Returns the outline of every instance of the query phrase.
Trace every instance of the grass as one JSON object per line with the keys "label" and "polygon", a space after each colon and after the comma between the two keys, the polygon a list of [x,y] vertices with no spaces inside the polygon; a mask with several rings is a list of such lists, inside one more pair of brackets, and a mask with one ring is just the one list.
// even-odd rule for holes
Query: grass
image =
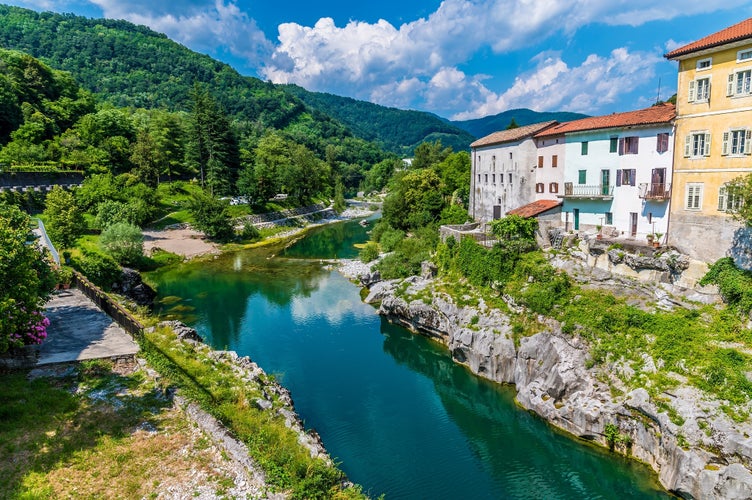
{"label": "grass", "polygon": [[[159,327],[146,333],[142,348],[151,364],[167,379],[191,397],[201,403],[204,408],[232,429],[235,434],[246,443],[254,460],[265,470],[268,482],[279,490],[292,491],[292,498],[363,498],[358,488],[341,489],[343,475],[338,469],[310,456],[309,452],[299,444],[297,434],[286,427],[284,419],[275,412],[260,410],[253,401],[263,396],[264,386],[271,381],[265,378],[255,382],[244,379],[226,363],[212,359],[207,346],[190,344],[178,341],[170,328]],[[274,397],[273,406],[278,409],[281,404]]]}
{"label": "grass", "polygon": [[[219,457],[201,442],[207,439],[195,430],[180,410],[174,409],[159,387],[141,372],[119,373],[106,361],[83,362],[62,378],[40,378],[30,381],[23,372],[3,376],[0,388],[0,498],[141,498],[154,495],[172,485],[189,484],[198,478],[216,490],[230,478],[215,470]],[[158,429],[157,434],[144,429]]]}

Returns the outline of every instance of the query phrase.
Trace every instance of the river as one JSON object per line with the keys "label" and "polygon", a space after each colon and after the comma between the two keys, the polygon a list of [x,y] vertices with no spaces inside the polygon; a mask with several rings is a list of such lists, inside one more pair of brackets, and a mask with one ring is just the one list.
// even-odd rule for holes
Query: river
{"label": "river", "polygon": [[467,499],[506,498],[524,499],[667,498],[648,467],[562,435],[539,418],[514,406],[514,390],[480,379],[452,361],[445,347],[384,321],[372,307],[361,302],[359,288],[322,264],[320,259],[354,257],[358,252],[352,245],[367,239],[366,230],[353,221],[319,228],[287,250],[267,248],[222,255],[211,261],[188,264],[151,276],[159,287],[163,315],[180,319],[197,329],[212,346],[249,356],[291,391],[296,409],[308,427],[316,428],[329,452],[349,478],[374,497],[384,493],[386,498]]}

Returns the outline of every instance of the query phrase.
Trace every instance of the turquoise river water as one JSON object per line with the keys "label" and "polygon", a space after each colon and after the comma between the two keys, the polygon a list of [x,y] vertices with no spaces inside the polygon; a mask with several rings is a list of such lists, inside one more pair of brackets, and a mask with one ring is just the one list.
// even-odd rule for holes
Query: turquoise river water
{"label": "turquoise river water", "polygon": [[161,313],[190,323],[214,348],[234,350],[250,357],[291,391],[298,412],[308,426],[318,430],[326,447],[352,481],[357,482],[373,497],[424,499],[585,499],[668,498],[647,467],[562,435],[539,418],[514,406],[514,390],[480,379],[452,361],[446,348],[382,320],[372,306],[361,303],[359,288],[322,264],[320,259],[355,257],[354,243],[366,241],[366,230],[353,221],[319,228],[288,249],[257,249],[223,255],[212,261],[191,264],[153,276],[164,304]]}

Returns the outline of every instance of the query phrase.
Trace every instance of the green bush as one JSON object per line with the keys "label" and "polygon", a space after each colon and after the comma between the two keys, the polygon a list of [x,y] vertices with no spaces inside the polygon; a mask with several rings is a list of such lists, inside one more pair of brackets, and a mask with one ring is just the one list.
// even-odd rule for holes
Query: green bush
{"label": "green bush", "polygon": [[377,241],[380,243],[381,247],[384,252],[392,252],[400,242],[404,239],[405,235],[403,231],[389,227],[386,227],[380,234],[380,239]]}
{"label": "green bush", "polygon": [[259,231],[250,221],[246,221],[244,224],[240,234],[241,239],[246,240],[255,240],[260,239],[261,235]]}
{"label": "green bush", "polygon": [[102,232],[99,243],[101,247],[105,251],[119,263],[123,265],[135,265],[143,256],[143,236],[140,229],[135,225],[123,222],[118,222],[108,227]]}
{"label": "green bush", "polygon": [[367,263],[372,261],[378,258],[379,254],[379,247],[377,243],[373,242],[367,242],[361,251],[359,257],[362,262]]}
{"label": "green bush", "polygon": [[743,313],[749,313],[752,309],[752,272],[743,270],[738,268],[731,257],[726,257],[719,260],[711,266],[708,272],[700,281],[700,285],[714,284],[718,286],[721,294],[725,302],[731,306],[736,308]]}
{"label": "green bush", "polygon": [[122,273],[120,267],[114,259],[104,254],[84,250],[82,257],[77,259],[72,259],[72,266],[87,277],[90,281],[106,291],[110,290],[113,284],[119,280]]}

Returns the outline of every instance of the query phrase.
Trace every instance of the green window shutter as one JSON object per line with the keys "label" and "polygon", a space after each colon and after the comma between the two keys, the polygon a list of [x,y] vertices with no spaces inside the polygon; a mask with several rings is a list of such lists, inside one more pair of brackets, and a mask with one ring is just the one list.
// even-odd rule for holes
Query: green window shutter
{"label": "green window shutter", "polygon": [[611,137],[610,140],[610,148],[609,153],[613,153],[617,152],[618,142],[618,138],[616,137]]}
{"label": "green window shutter", "polygon": [[581,184],[586,184],[586,175],[587,171],[585,170],[579,170],[578,174],[578,183]]}

